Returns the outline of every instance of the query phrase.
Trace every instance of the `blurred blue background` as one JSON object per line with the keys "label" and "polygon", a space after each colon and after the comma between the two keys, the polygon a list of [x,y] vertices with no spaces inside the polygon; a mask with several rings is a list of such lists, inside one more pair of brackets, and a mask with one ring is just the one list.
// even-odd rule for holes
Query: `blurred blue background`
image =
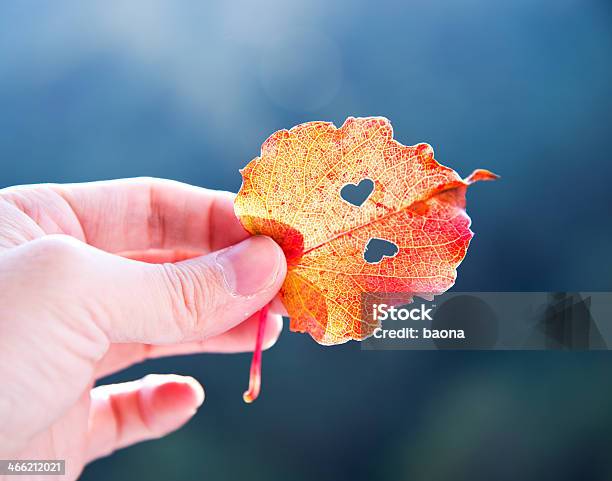
{"label": "blurred blue background", "polygon": [[[240,185],[239,169],[258,154],[261,143],[275,130],[311,120],[330,120],[340,125],[347,116],[385,115],[393,122],[397,138],[404,143],[430,142],[438,160],[467,176],[475,167],[486,167],[502,175],[500,183],[477,185],[469,191],[468,206],[476,236],[460,271],[455,290],[612,290],[612,144],[612,5],[608,0],[422,1],[246,1],[220,2],[147,0],[82,2],[25,0],[0,2],[0,187],[24,183],[85,181],[143,175],[171,178],[211,188],[237,191]],[[159,360],[135,367],[110,380],[131,380],[153,371],[195,375],[207,389],[207,401],[192,423],[166,439],[129,448],[88,467],[82,479],[222,479],[277,480],[336,479],[587,480],[612,479],[612,357],[607,353],[399,352],[362,352],[355,343],[331,348],[320,347],[307,336],[285,332],[276,346],[264,355],[263,396],[253,405],[244,405],[240,396],[247,383],[249,355],[223,356],[207,355]]]}

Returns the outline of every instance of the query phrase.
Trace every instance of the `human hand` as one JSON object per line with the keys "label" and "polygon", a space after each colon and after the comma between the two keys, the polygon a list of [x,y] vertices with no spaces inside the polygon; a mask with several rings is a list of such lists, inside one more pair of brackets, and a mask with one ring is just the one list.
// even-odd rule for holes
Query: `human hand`
{"label": "human hand", "polygon": [[[0,458],[45,459],[66,459],[66,479],[75,479],[87,462],[130,444],[164,435],[182,425],[193,415],[205,396],[201,387],[193,378],[170,375],[149,376],[135,382],[92,388],[96,379],[148,358],[196,352],[233,352],[253,350],[258,323],[256,312],[273,300],[285,277],[286,265],[281,248],[267,237],[248,237],[233,213],[233,195],[205,190],[176,182],[153,179],[130,179],[82,184],[24,186],[0,190]],[[269,314],[263,346],[270,347],[279,335],[283,322],[278,314]]]}

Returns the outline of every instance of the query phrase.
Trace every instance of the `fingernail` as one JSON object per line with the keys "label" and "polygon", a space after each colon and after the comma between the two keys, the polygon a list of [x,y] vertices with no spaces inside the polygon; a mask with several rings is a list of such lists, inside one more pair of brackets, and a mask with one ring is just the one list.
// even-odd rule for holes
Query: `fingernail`
{"label": "fingernail", "polygon": [[263,236],[253,236],[236,245],[222,251],[216,256],[216,263],[221,269],[227,288],[235,295],[245,297],[252,296],[272,286],[275,282],[279,274],[282,260],[282,252],[279,246],[270,238]]}

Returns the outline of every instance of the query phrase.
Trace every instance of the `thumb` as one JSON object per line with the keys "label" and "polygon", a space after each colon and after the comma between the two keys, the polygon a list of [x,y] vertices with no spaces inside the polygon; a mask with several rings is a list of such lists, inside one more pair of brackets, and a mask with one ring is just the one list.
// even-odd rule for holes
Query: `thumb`
{"label": "thumb", "polygon": [[272,239],[262,236],[251,237],[231,247],[196,258],[176,263],[150,264],[125,258],[107,253],[65,236],[49,236],[30,243],[42,246],[41,258],[52,259],[51,266],[54,276],[54,289],[65,292],[69,289],[72,302],[79,307],[79,312],[87,312],[105,333],[111,342],[138,342],[156,344],[176,343],[202,339],[215,336],[230,329],[248,318],[272,300],[282,285],[286,272],[286,263],[282,250]]}
{"label": "thumb", "polygon": [[112,314],[105,328],[111,342],[138,342],[157,343],[182,342],[215,336],[228,330],[247,319],[271,301],[279,290],[286,274],[286,263],[281,247],[268,237],[256,236],[247,239],[231,247],[200,257],[176,263],[150,264],[124,259],[117,263],[115,279],[117,296],[108,308]]}

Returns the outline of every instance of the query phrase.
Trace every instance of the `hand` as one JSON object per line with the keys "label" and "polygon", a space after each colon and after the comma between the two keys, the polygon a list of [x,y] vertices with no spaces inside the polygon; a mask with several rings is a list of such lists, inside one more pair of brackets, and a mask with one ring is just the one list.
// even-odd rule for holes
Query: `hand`
{"label": "hand", "polygon": [[[0,458],[45,459],[66,459],[67,480],[77,478],[85,463],[134,442],[159,437],[181,426],[193,415],[205,396],[200,385],[192,378],[169,375],[148,376],[136,382],[92,388],[96,379],[148,358],[196,352],[232,352],[253,350],[257,328],[257,311],[273,300],[283,281],[287,267],[281,248],[267,237],[249,237],[234,215],[232,194],[204,190],[176,182],[151,179],[134,179],[83,184],[24,186],[0,190]],[[270,314],[264,341],[266,348],[274,344],[283,324],[279,315]]]}

